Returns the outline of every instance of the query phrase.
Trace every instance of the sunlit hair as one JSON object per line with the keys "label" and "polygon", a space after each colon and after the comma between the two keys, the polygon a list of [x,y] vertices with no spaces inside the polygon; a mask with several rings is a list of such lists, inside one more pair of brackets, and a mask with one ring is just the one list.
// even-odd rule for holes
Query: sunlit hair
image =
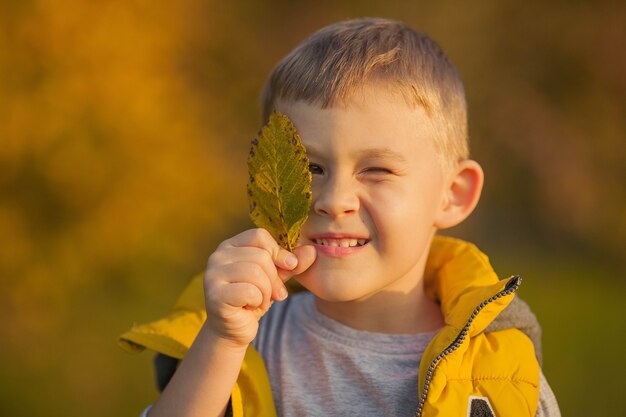
{"label": "sunlit hair", "polygon": [[367,85],[378,84],[403,97],[409,105],[421,106],[430,117],[439,135],[435,138],[435,145],[444,162],[451,163],[468,158],[467,115],[464,89],[459,73],[440,47],[426,35],[415,31],[404,24],[393,20],[366,18],[339,22],[326,27],[313,34],[279,62],[271,73],[264,87],[262,96],[263,118],[267,121],[277,100],[300,100],[326,108],[350,99],[357,91]]}

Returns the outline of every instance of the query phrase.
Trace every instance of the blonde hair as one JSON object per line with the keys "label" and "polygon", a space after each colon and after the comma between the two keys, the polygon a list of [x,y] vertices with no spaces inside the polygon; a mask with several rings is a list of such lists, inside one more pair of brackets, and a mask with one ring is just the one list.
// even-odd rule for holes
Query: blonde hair
{"label": "blonde hair", "polygon": [[309,37],[278,63],[272,71],[263,89],[262,98],[263,118],[267,121],[277,100],[300,100],[326,108],[348,99],[359,89],[368,83],[377,82],[398,92],[410,105],[421,106],[430,117],[439,134],[435,141],[435,146],[445,162],[452,163],[468,158],[467,115],[464,87],[457,70],[439,46],[425,34],[417,32],[404,24],[393,20],[368,18],[342,21],[323,28]]}

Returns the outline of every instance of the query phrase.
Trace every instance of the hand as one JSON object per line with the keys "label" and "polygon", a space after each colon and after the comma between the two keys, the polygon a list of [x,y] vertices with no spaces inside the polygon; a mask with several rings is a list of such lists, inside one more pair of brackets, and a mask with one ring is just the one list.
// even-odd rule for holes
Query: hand
{"label": "hand", "polygon": [[215,336],[233,343],[237,346],[245,347],[255,338],[258,328],[258,321],[267,311],[275,299],[281,301],[288,295],[284,283],[293,276],[301,273],[310,267],[316,256],[315,249],[309,245],[296,248],[293,253],[281,248],[266,229],[250,229],[221,243],[216,250],[209,258],[207,268],[204,275],[204,285],[207,320],[205,325]]}

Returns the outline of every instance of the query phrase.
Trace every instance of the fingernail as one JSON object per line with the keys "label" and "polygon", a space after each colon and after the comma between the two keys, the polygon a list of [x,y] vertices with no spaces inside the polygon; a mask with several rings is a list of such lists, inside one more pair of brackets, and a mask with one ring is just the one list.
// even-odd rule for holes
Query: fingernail
{"label": "fingernail", "polygon": [[286,259],[285,258],[285,263],[288,267],[292,268],[296,266],[297,264],[297,258],[293,255],[288,255]]}
{"label": "fingernail", "polygon": [[288,294],[288,293],[285,287],[282,287],[279,291],[279,300],[281,301],[287,298]]}

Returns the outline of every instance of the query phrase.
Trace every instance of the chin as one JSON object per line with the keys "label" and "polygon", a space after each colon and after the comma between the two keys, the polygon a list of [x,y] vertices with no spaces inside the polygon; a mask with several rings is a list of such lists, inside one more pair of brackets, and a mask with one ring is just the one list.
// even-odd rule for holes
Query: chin
{"label": "chin", "polygon": [[346,302],[358,300],[370,294],[371,288],[374,283],[374,278],[377,274],[377,268],[370,266],[369,269],[360,267],[361,265],[356,266],[351,262],[347,264],[340,262],[336,263],[331,259],[322,259],[322,263],[318,258],[311,267],[295,278],[299,283],[318,298],[331,302]]}
{"label": "chin", "polygon": [[336,291],[311,291],[315,296],[317,298],[326,302],[337,303],[343,303],[348,302],[355,301],[356,297],[354,294],[337,293]]}
{"label": "chin", "polygon": [[354,282],[342,282],[339,280],[332,282],[325,282],[311,275],[304,277],[298,277],[297,281],[317,298],[329,302],[347,302],[354,301],[361,298],[365,294],[355,291],[356,287]]}

